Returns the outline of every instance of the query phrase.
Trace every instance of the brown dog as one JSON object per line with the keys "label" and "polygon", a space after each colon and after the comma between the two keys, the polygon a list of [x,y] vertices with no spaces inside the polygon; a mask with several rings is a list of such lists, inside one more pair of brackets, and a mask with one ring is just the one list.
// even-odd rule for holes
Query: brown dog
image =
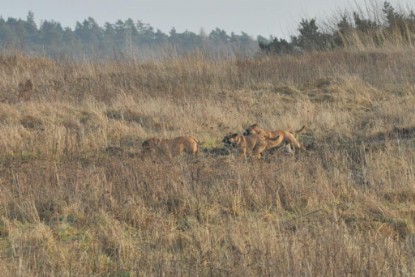
{"label": "brown dog", "polygon": [[250,135],[254,135],[254,134],[270,138],[271,139],[278,139],[275,141],[276,145],[275,147],[279,146],[282,142],[288,142],[289,144],[301,149],[305,150],[305,148],[295,137],[293,133],[298,133],[302,131],[305,127],[306,126],[304,126],[298,130],[292,132],[285,130],[267,131],[263,129],[257,124],[253,124],[245,130],[244,135],[246,136]]}
{"label": "brown dog", "polygon": [[226,146],[230,146],[235,148],[239,151],[240,155],[246,157],[248,154],[254,158],[259,159],[265,150],[269,150],[276,147],[280,144],[276,139],[271,139],[258,134],[246,135],[239,135],[235,133],[224,137],[223,142]]}
{"label": "brown dog", "polygon": [[142,144],[142,150],[144,154],[149,152],[154,153],[158,153],[170,156],[177,156],[183,153],[192,154],[197,154],[199,150],[199,141],[195,137],[191,136],[182,136],[171,139],[152,138],[145,140]]}

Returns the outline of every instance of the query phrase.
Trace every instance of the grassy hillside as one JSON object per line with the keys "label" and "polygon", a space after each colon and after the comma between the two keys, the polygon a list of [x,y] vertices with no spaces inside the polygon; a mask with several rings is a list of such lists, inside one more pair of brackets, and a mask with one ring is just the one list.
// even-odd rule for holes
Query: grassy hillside
{"label": "grassy hillside", "polygon": [[[185,275],[278,276],[378,276],[415,276],[415,50],[341,51],[290,56],[254,58],[229,61],[211,61],[199,56],[148,63],[63,64],[42,58],[31,58],[19,55],[2,55],[0,59],[0,269],[6,276],[112,276]],[[253,122],[269,129],[296,129],[306,124],[306,130],[298,136],[309,150],[291,155],[282,150],[259,161],[245,161],[231,155],[216,155],[214,150],[221,147],[222,137],[231,132],[240,132]],[[194,135],[202,141],[204,150],[198,157],[167,158],[142,156],[139,148],[144,139],[154,136],[169,138],[179,135]]]}

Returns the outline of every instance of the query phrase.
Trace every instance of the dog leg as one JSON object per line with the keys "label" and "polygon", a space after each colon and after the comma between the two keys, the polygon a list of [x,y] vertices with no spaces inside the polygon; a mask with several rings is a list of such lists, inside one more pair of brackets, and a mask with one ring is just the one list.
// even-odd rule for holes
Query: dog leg
{"label": "dog leg", "polygon": [[305,151],[305,149],[298,141],[294,136],[293,134],[287,132],[285,135],[286,136],[286,140],[288,140],[291,144],[300,149],[304,149]]}

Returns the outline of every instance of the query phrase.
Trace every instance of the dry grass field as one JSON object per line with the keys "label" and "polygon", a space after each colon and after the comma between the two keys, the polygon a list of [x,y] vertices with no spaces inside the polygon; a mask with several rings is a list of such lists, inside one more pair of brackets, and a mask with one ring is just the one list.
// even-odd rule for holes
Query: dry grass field
{"label": "dry grass field", "polygon": [[[8,276],[415,276],[415,49],[394,48],[379,50],[348,50],[290,56],[250,58],[213,62],[200,55],[148,63],[68,63],[17,55],[0,55],[0,273]],[[289,154],[282,149],[257,161],[244,160],[221,151],[223,137],[232,132],[241,132],[255,122],[268,129],[297,129],[304,125],[306,130],[297,136],[308,150]],[[162,157],[141,155],[141,141],[154,136],[171,138],[179,135],[193,135],[203,142],[199,156]]]}

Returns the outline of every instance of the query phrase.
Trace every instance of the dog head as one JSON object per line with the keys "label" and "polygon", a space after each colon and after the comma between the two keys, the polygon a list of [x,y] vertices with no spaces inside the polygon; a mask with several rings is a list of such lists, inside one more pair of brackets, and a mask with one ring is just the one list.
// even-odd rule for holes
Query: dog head
{"label": "dog head", "polygon": [[254,124],[250,126],[245,130],[246,131],[242,134],[246,136],[249,135],[260,134],[262,129],[260,128],[258,124]]}
{"label": "dog head", "polygon": [[143,151],[150,151],[150,150],[155,148],[160,142],[161,140],[158,138],[151,138],[146,140],[142,143],[142,147]]}
{"label": "dog head", "polygon": [[225,138],[221,141],[223,142],[225,146],[235,146],[237,144],[238,140],[238,134],[236,133],[232,134],[230,134],[224,137]]}

